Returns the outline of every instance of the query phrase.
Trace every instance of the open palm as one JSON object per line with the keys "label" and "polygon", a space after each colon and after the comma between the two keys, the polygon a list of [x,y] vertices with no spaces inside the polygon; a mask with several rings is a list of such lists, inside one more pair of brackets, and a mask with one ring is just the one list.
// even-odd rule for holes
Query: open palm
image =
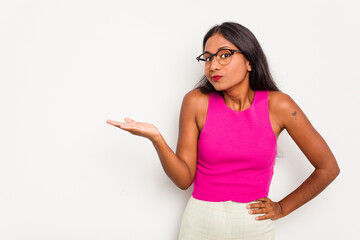
{"label": "open palm", "polygon": [[136,135],[148,138],[148,139],[152,140],[157,136],[159,135],[159,131],[153,124],[142,122],[137,122],[130,118],[126,117],[124,118],[125,122],[119,122],[111,120],[107,120],[106,122],[114,126],[119,127],[119,128],[127,131],[134,135]]}

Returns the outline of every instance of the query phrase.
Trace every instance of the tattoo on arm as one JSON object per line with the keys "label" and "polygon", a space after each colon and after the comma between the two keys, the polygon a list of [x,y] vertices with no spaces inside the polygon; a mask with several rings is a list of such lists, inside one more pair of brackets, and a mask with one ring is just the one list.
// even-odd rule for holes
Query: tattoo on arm
{"label": "tattoo on arm", "polygon": [[295,117],[295,120],[297,120],[296,117],[296,111],[291,114]]}

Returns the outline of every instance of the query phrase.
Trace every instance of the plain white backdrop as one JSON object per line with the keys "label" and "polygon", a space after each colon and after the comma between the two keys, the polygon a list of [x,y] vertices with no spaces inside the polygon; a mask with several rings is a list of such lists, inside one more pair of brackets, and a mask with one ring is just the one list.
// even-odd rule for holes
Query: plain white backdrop
{"label": "plain white backdrop", "polygon": [[[183,96],[194,87],[203,74],[195,58],[201,53],[203,36],[213,25],[228,21],[239,22],[254,33],[264,50],[274,77],[281,90],[292,97],[327,143],[338,161],[342,173],[325,190],[312,200],[282,219],[276,220],[276,240],[329,239],[353,239],[358,237],[359,216],[359,123],[360,85],[359,62],[360,22],[358,1],[239,1],[167,1],[163,0],[151,1],[0,1],[0,104],[1,108],[0,145],[0,240],[45,239],[95,239],[142,239],[177,240],[182,214],[194,187],[183,192],[165,174],[154,147],[148,139],[136,136],[106,123],[108,119],[124,121],[124,116],[156,125],[174,152],[178,136],[179,113]],[[295,189],[310,175],[314,168],[289,135],[284,130],[278,140],[278,154],[269,196],[274,201],[279,201]]]}

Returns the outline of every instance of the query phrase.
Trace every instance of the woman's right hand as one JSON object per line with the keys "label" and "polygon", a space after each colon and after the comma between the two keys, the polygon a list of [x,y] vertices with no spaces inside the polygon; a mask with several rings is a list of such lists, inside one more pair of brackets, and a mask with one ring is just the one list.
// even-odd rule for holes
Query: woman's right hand
{"label": "woman's right hand", "polygon": [[119,127],[119,128],[127,131],[134,135],[145,137],[152,141],[160,135],[160,133],[158,129],[152,124],[143,122],[137,122],[130,118],[126,117],[123,119],[127,122],[126,123],[122,122],[119,122],[111,120],[107,120],[106,122],[114,126]]}

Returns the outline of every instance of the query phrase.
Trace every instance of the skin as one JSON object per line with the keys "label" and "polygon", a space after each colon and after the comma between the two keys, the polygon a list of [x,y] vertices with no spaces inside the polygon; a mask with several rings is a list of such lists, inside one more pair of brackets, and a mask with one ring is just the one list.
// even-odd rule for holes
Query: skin
{"label": "skin", "polygon": [[[272,201],[269,197],[255,199],[261,203],[248,204],[249,214],[257,214],[264,213],[264,215],[258,216],[256,220],[270,219],[275,220],[287,215],[313,198],[328,186],[341,172],[334,156],[325,141],[312,125],[304,113],[289,95],[276,91],[269,91],[268,99],[270,120],[272,129],[277,140],[281,132],[285,129],[301,150],[315,169],[311,175],[296,189],[279,202]],[[209,98],[208,94],[203,94],[197,88],[187,93],[184,97],[180,113],[179,136],[176,153],[176,157],[186,164],[190,178],[181,188],[185,190],[192,184],[196,173],[197,153],[197,142],[205,122],[206,118]],[[205,69],[205,75],[216,90],[222,91],[224,100],[227,106],[236,111],[243,111],[250,107],[255,93],[249,86],[249,72],[252,68],[248,60],[240,53],[234,53],[230,63],[224,66],[214,58],[209,68]],[[126,117],[124,123],[110,120],[106,122],[136,135],[146,137],[152,141],[157,148],[164,148],[164,140],[156,127],[149,123],[138,122]],[[220,47],[226,46],[232,49],[237,49],[235,45],[228,41],[220,34],[215,34],[206,41],[205,50],[215,54]],[[214,74],[223,76],[217,83],[211,79]],[[164,158],[171,159],[173,152],[168,149]],[[168,174],[170,178],[175,179],[174,174]],[[180,169],[181,163],[175,166]]]}

